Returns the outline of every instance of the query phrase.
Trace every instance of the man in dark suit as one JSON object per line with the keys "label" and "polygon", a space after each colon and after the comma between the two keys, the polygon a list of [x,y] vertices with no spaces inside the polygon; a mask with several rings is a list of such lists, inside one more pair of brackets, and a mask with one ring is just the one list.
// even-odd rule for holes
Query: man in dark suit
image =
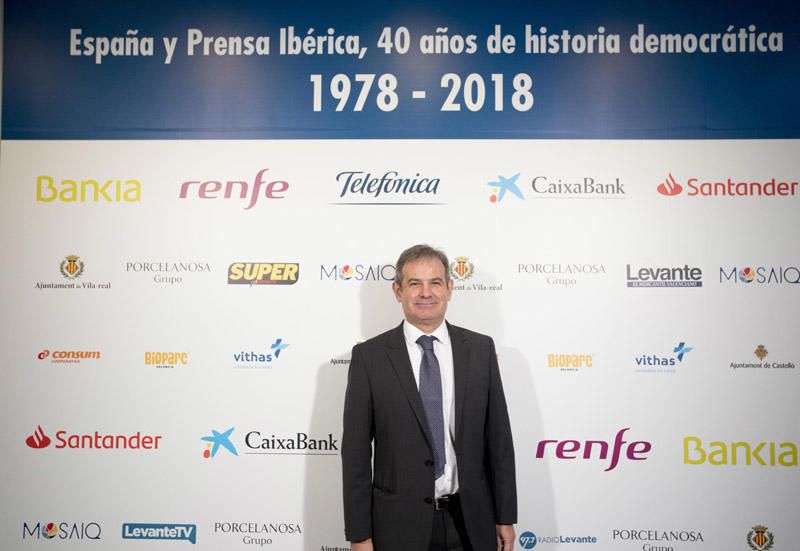
{"label": "man in dark suit", "polygon": [[342,457],[345,534],[354,551],[499,550],[513,550],[517,510],[514,453],[511,431],[494,345],[492,338],[445,323],[445,314],[453,286],[445,254],[426,245],[416,245],[400,254],[393,289],[406,319],[398,327],[353,347],[344,408]]}

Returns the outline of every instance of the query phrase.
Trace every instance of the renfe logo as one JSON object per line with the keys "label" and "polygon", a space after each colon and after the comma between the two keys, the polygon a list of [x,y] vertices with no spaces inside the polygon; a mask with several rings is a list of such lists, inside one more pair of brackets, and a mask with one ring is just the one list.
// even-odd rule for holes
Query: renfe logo
{"label": "renfe logo", "polygon": [[[544,457],[547,444],[554,444],[556,459],[592,459],[592,450],[598,448],[597,459],[608,459],[609,442],[598,440],[588,440],[583,443],[577,440],[543,440],[538,443],[536,454],[536,458],[540,459]],[[620,430],[615,437],[609,466],[604,470],[607,472],[613,470],[618,464],[623,448],[625,449],[625,457],[630,460],[637,461],[647,460],[646,456],[652,448],[651,443],[646,441],[635,441],[628,443],[623,440],[623,434],[631,428],[627,427]],[[578,453],[583,447],[583,451],[579,458]]]}
{"label": "renfe logo", "polygon": [[[245,181],[228,180],[224,184],[223,198],[229,199],[233,196],[234,188],[238,188],[238,198],[245,199],[251,190],[249,204],[244,210],[252,208],[258,200],[263,185],[264,187],[264,196],[268,199],[281,199],[285,198],[282,194],[288,190],[290,184],[284,180],[265,181],[264,174],[270,169],[264,168],[257,172],[252,185],[252,191],[249,183]],[[191,186],[197,185],[197,194],[200,199],[219,199],[219,193],[223,186],[223,182],[218,180],[195,180],[182,182],[179,198],[186,199]]]}

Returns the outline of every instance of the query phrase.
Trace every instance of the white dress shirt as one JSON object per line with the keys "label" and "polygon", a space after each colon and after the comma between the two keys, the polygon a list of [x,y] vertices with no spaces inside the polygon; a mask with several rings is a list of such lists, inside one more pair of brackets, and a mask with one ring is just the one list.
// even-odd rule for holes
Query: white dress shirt
{"label": "white dress shirt", "polygon": [[[439,363],[442,385],[442,400],[444,424],[447,428],[445,442],[445,465],[443,475],[435,480],[435,497],[437,498],[458,492],[457,468],[454,444],[455,427],[454,378],[452,348],[446,324],[444,322],[435,330],[429,334],[437,338],[434,342],[434,352]],[[415,340],[426,334],[405,320],[403,326],[404,335],[414,376],[418,388],[423,349]]]}

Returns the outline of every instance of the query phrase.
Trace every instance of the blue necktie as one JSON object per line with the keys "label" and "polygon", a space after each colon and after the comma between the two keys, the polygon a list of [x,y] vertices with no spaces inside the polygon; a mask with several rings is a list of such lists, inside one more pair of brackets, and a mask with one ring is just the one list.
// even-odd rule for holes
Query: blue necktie
{"label": "blue necktie", "polygon": [[423,351],[419,379],[419,391],[428,422],[429,429],[433,440],[435,467],[435,480],[444,474],[445,454],[442,385],[440,367],[433,349],[433,344],[437,337],[423,335],[417,339],[417,343],[422,347]]}

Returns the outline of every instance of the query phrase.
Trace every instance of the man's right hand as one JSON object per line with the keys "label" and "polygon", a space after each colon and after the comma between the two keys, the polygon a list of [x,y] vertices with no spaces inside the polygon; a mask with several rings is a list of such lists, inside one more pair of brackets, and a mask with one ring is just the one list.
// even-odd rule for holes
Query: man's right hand
{"label": "man's right hand", "polygon": [[351,551],[374,551],[373,543],[371,538],[360,542],[351,543]]}

